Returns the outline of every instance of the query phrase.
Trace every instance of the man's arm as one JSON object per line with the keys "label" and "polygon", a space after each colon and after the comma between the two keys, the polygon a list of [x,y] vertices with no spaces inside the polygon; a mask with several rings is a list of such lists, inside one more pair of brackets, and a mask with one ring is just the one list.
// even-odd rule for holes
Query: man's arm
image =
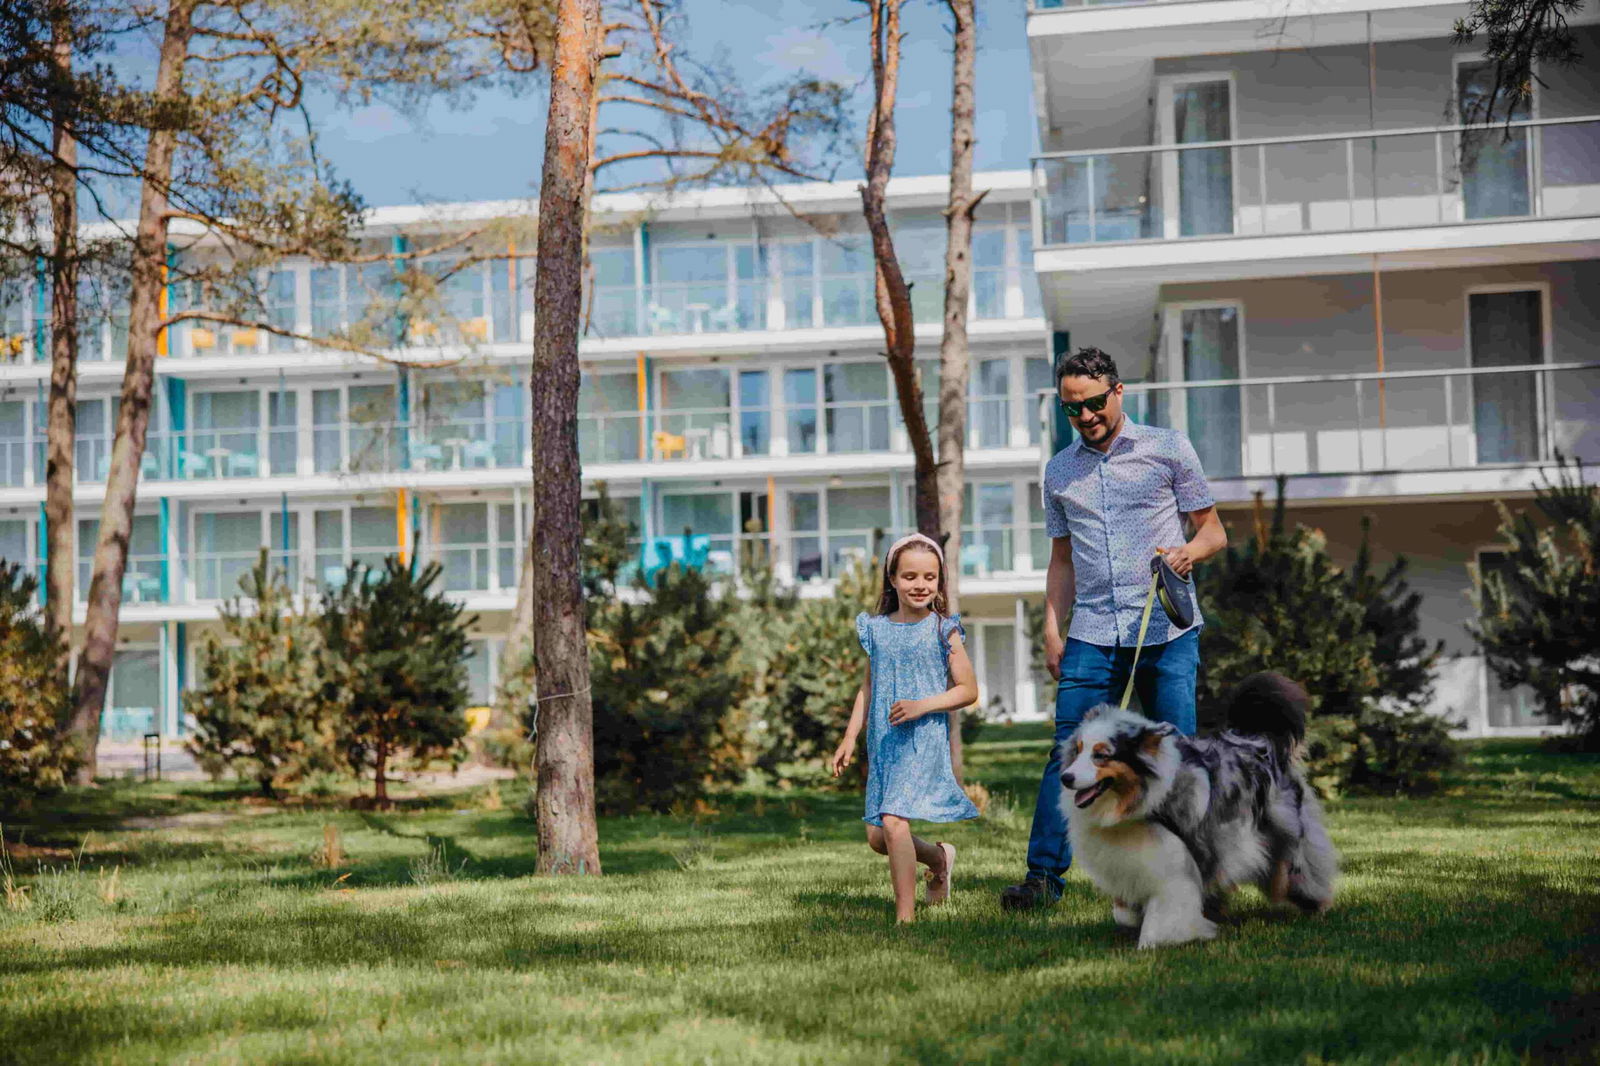
{"label": "man's arm", "polygon": [[1180,577],[1189,578],[1194,565],[1209,559],[1224,549],[1227,543],[1226,533],[1214,505],[1190,512],[1186,515],[1194,531],[1190,540],[1184,545],[1166,549],[1163,558]]}
{"label": "man's arm", "polygon": [[1051,538],[1051,555],[1047,570],[1044,610],[1044,643],[1047,669],[1053,678],[1059,680],[1059,666],[1064,648],[1062,633],[1063,625],[1069,617],[1075,597],[1075,578],[1070,537]]}

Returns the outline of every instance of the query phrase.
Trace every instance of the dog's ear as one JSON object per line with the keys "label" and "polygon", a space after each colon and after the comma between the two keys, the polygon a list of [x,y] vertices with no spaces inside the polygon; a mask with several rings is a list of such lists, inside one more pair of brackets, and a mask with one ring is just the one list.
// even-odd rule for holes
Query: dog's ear
{"label": "dog's ear", "polygon": [[1162,741],[1168,737],[1178,735],[1176,727],[1168,723],[1157,723],[1144,730],[1140,740],[1140,748],[1147,754],[1153,756],[1158,752]]}
{"label": "dog's ear", "polygon": [[1080,725],[1089,723],[1114,710],[1113,706],[1108,703],[1103,703],[1093,707],[1086,712],[1080,721]]}

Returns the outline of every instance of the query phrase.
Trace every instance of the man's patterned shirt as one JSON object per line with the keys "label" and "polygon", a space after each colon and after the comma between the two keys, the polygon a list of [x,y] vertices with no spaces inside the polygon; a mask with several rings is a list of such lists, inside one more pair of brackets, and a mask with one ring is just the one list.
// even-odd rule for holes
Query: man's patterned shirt
{"label": "man's patterned shirt", "polygon": [[[1125,416],[1123,426],[1106,454],[1084,444],[1081,438],[1051,458],[1045,469],[1042,491],[1046,533],[1050,538],[1071,537],[1076,596],[1067,637],[1102,646],[1135,645],[1156,548],[1185,544],[1182,515],[1211,506],[1214,502],[1195,450],[1186,436],[1174,430],[1137,424]],[[1162,644],[1182,635],[1158,607],[1153,609],[1145,644]],[[1196,604],[1194,629],[1204,622]]]}

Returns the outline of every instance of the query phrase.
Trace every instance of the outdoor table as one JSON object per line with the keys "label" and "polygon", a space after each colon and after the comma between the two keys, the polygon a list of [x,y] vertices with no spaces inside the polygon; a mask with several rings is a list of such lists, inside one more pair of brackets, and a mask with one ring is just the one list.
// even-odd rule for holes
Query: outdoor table
{"label": "outdoor table", "polygon": [[463,452],[466,445],[470,443],[468,439],[456,437],[447,439],[441,443],[452,449],[452,469],[461,469]]}
{"label": "outdoor table", "polygon": [[213,476],[220,477],[224,474],[226,460],[232,453],[231,449],[219,446],[206,450],[204,454],[211,460],[211,468]]}

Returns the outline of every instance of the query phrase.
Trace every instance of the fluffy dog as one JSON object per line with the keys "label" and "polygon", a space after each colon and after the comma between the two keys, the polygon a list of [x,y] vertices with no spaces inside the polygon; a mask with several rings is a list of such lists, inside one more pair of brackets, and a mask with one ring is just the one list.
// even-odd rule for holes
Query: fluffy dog
{"label": "fluffy dog", "polygon": [[1226,731],[1213,737],[1184,738],[1171,726],[1105,705],[1090,711],[1063,751],[1062,781],[1070,797],[1069,830],[1075,860],[1096,885],[1114,898],[1113,920],[1139,930],[1141,948],[1213,938],[1218,930],[1213,921],[1226,894],[1237,885],[1255,882],[1272,901],[1289,901],[1307,913],[1320,913],[1330,905],[1339,859],[1324,829],[1321,807],[1305,780],[1296,755],[1305,731],[1305,690],[1282,675],[1263,672],[1246,678],[1229,694]]}

